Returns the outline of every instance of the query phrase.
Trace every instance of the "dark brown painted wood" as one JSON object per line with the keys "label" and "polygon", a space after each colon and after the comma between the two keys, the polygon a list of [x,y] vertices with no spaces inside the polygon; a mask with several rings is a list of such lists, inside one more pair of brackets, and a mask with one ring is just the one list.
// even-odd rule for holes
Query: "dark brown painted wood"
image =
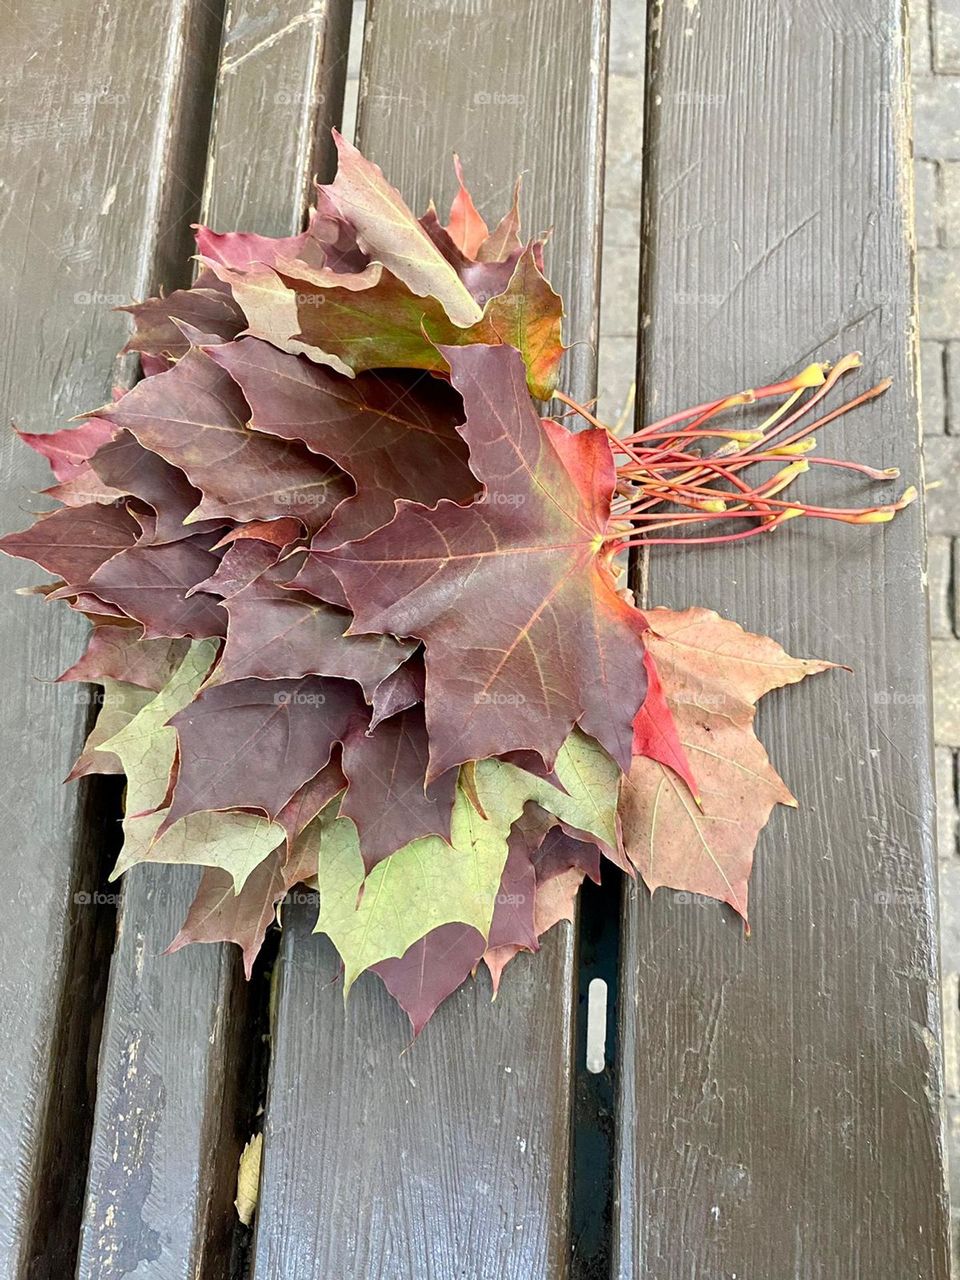
{"label": "dark brown painted wood", "polygon": [[[256,991],[246,987],[235,947],[196,946],[170,957],[162,954],[186,914],[198,878],[192,870],[143,865],[128,872],[124,885],[107,1000],[79,1270],[80,1280],[140,1274],[213,1280],[232,1274],[231,1240],[237,1221],[233,1207],[239,1154],[255,1120],[245,1092],[248,1065],[256,1056]],[[332,0],[308,10],[297,0],[265,8],[252,3],[231,5],[223,35],[206,178],[198,172],[194,185],[203,185],[202,219],[225,228],[242,227],[268,234],[288,234],[301,227],[322,128],[328,138],[330,121],[338,118],[344,75],[342,62],[350,13],[349,0]],[[174,269],[173,283],[189,276],[188,249]],[[210,102],[212,74],[193,88]]]}
{"label": "dark brown painted wood", "polygon": [[[4,414],[29,431],[54,429],[79,410],[101,404],[124,370],[113,362],[127,325],[111,308],[149,291],[166,253],[183,253],[198,172],[197,126],[206,110],[186,87],[203,83],[205,58],[217,41],[217,6],[193,0],[140,5],[136,13],[70,0],[7,5],[0,68],[5,86],[4,122],[0,134],[4,191],[0,206],[0,245],[7,305],[3,310],[0,391]],[[115,810],[102,791],[60,785],[82,740],[90,706],[82,690],[48,684],[81,650],[86,625],[74,614],[13,597],[13,586],[38,581],[44,574],[5,560],[0,585],[0,700],[5,728],[0,766],[1,871],[6,909],[0,952],[0,1185],[0,1271],[4,1276],[51,1275],[71,1271],[81,1204],[102,990],[113,912],[77,897],[100,888],[104,831]],[[8,432],[4,438],[0,523],[5,531],[26,525],[46,468]]]}
{"label": "dark brown painted wood", "polygon": [[[288,907],[279,965],[254,1270],[258,1280],[342,1277],[402,1280],[558,1279],[567,1274],[569,1124],[572,1039],[573,941],[570,931],[555,932],[537,958],[515,961],[493,1006],[485,978],[448,1001],[411,1049],[406,1021],[372,976],[360,979],[344,1016],[331,948],[309,932],[316,908]],[[441,204],[452,196],[451,151],[458,150],[478,204],[493,216],[506,208],[516,172],[527,169],[525,215],[527,229],[556,225],[552,271],[569,304],[568,336],[580,340],[566,378],[575,395],[593,394],[606,14],[602,0],[456,0],[373,0],[367,20],[357,141],[418,208],[433,194]]]}
{"label": "dark brown painted wood", "polygon": [[[648,600],[673,607],[705,604],[783,642],[791,651],[850,663],[854,673],[833,672],[765,700],[760,732],[800,802],[800,812],[779,814],[761,838],[752,898],[752,939],[720,910],[636,892],[626,908],[622,1006],[619,1277],[657,1280],[697,1277],[889,1277],[940,1280],[947,1276],[947,1219],[942,1173],[934,831],[922,513],[915,508],[884,529],[791,524],[767,542],[693,553],[663,549],[650,554]],[[831,451],[920,476],[910,239],[909,143],[901,8],[897,0],[856,0],[848,5],[703,1],[653,8],[644,211],[642,410],[647,418],[857,348],[869,367],[858,386],[892,373],[895,387],[879,404],[830,426]],[[830,486],[819,472],[806,487],[830,499],[859,489],[848,482]]]}
{"label": "dark brown painted wood", "polygon": [[328,171],[334,159],[330,126],[339,121],[345,81],[351,0],[330,0],[317,4],[288,0],[266,6],[254,0],[238,0],[230,5],[219,67],[210,156],[204,187],[204,220],[219,231],[245,226],[265,234],[286,234],[300,229],[316,175]]}

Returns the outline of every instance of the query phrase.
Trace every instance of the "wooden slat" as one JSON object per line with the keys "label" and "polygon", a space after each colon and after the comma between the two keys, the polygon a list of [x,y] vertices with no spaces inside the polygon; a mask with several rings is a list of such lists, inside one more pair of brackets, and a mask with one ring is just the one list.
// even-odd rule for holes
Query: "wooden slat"
{"label": "wooden slat", "polygon": [[[572,1042],[573,939],[569,930],[556,931],[536,959],[520,958],[509,971],[495,1005],[484,978],[445,1004],[414,1047],[401,1057],[410,1036],[404,1019],[372,976],[359,980],[345,1014],[331,950],[309,932],[316,908],[288,909],[280,959],[254,1269],[257,1280],[379,1276],[385,1280],[559,1278],[567,1273],[569,1120]],[[362,69],[358,142],[416,206],[452,196],[451,151],[458,150],[480,208],[497,215],[506,207],[516,172],[527,170],[526,227],[533,230],[556,224],[552,274],[568,300],[568,336],[585,341],[569,363],[568,385],[583,398],[593,394],[597,264],[606,14],[603,0],[486,0],[442,6],[431,0],[373,0],[369,11]]]}
{"label": "wooden slat", "polygon": [[[216,43],[217,11],[199,0],[147,3],[137,10],[132,39],[130,14],[73,0],[15,1],[5,9],[0,67],[7,90],[0,146],[5,183],[0,232],[5,287],[0,394],[6,413],[27,430],[48,430],[108,397],[127,323],[109,308],[149,291],[160,257],[178,247],[182,255],[197,156],[194,105],[183,86],[203,79],[203,56]],[[86,624],[63,608],[45,609],[11,596],[14,585],[38,581],[42,572],[4,560],[0,585],[0,692],[5,726],[0,807],[4,833],[0,863],[7,912],[0,942],[0,1026],[2,1032],[0,1112],[0,1271],[6,1277],[66,1273],[72,1270],[89,1127],[101,972],[105,972],[112,912],[74,899],[99,887],[105,817],[102,791],[60,785],[82,740],[90,706],[74,686],[58,687],[35,679],[56,676],[81,651]],[[7,432],[3,444],[2,526],[4,531],[26,525],[46,468]]]}
{"label": "wooden slat", "polygon": [[[800,653],[848,662],[855,671],[830,673],[765,700],[760,732],[800,802],[800,813],[780,812],[760,841],[749,942],[720,909],[699,909],[668,894],[633,894],[626,912],[622,978],[620,1215],[616,1275],[671,1280],[691,1277],[947,1277],[947,1222],[942,1173],[935,874],[922,513],[915,508],[884,529],[790,524],[769,540],[695,552],[659,549],[650,556],[648,601],[671,606],[708,605]],[[899,0],[855,0],[845,5],[704,1],[658,8],[653,33],[644,212],[644,340],[641,398],[645,418],[854,349],[864,351],[871,379],[894,374],[895,388],[878,404],[831,426],[825,452],[900,467],[907,479],[920,478],[909,216],[909,142]],[[856,482],[829,484],[821,471],[806,478],[806,490],[831,498],[863,492]]]}
{"label": "wooden slat", "polygon": [[[247,1066],[256,1055],[250,991],[243,979],[236,947],[197,946],[169,958],[161,954],[183,921],[198,878],[184,869],[142,866],[126,875],[108,992],[79,1272],[80,1280],[148,1273],[171,1280],[201,1275],[212,1280],[232,1274],[231,1239],[236,1223],[233,1202],[239,1153],[255,1119],[244,1093]],[[350,13],[349,0],[334,0],[305,9],[300,0],[289,0],[266,11],[254,3],[232,4],[226,18],[202,208],[203,219],[227,229],[241,227],[267,234],[289,234],[301,227],[321,129],[329,137],[328,121],[337,118],[344,79],[343,57]],[[181,280],[185,269],[187,250],[177,266]]]}
{"label": "wooden slat", "polygon": [[316,174],[328,171],[334,157],[330,126],[339,121],[346,71],[351,0],[332,0],[308,5],[302,0],[287,0],[266,7],[255,0],[233,0],[229,3],[219,70],[210,155],[204,187],[204,221],[221,231],[244,227],[265,234],[287,234],[300,229]]}

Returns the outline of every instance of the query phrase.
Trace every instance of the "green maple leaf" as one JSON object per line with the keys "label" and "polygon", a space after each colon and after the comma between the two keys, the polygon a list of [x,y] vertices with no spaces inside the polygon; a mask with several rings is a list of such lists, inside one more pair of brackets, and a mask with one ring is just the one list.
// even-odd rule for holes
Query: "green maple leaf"
{"label": "green maple leaf", "polygon": [[115,879],[138,862],[194,864],[218,867],[232,874],[238,893],[252,870],[285,840],[284,830],[260,815],[228,811],[194,813],[176,823],[157,840],[157,832],[167,811],[161,807],[166,799],[177,748],[176,731],[166,722],[194,699],[209,671],[217,652],[217,641],[205,640],[193,643],[166,686],[119,731],[98,749],[112,752],[120,761],[127,778],[123,849],[110,879]]}
{"label": "green maple leaf", "polygon": [[161,812],[131,817],[124,820],[124,848],[110,879],[115,879],[133,865],[141,863],[156,863],[180,865],[199,865],[221,869],[232,877],[235,892],[239,894],[252,872],[285,842],[284,829],[261,815],[237,811],[207,811],[191,814],[179,820],[157,839],[156,833],[167,811]]}
{"label": "green maple leaf", "polygon": [[129,723],[155,696],[153,692],[130,683],[103,676],[97,683],[101,686],[99,705],[96,721],[86,740],[82,751],[68,776],[68,781],[90,774],[122,773],[122,765],[117,756],[104,746]]}
{"label": "green maple leaf", "polygon": [[572,827],[614,847],[617,843],[616,808],[620,770],[601,746],[576,729],[559,750],[555,772],[565,791],[515,765],[494,758],[475,764],[469,787],[459,786],[452,813],[450,844],[436,836],[415,840],[381,861],[365,879],[355,824],[337,815],[338,802],[332,802],[315,821],[308,837],[316,841],[320,908],[316,931],[326,933],[339,951],[345,967],[345,993],[362,972],[383,959],[400,956],[414,943],[441,924],[460,922],[488,935],[506,856],[509,831],[528,801],[534,801]]}
{"label": "green maple leaf", "polygon": [[98,749],[112,752],[120,760],[127,779],[126,812],[135,815],[158,808],[164,802],[176,754],[177,740],[176,731],[167,725],[168,719],[194,699],[217,654],[217,641],[203,640],[192,645],[166,685],[114,736],[101,743]]}

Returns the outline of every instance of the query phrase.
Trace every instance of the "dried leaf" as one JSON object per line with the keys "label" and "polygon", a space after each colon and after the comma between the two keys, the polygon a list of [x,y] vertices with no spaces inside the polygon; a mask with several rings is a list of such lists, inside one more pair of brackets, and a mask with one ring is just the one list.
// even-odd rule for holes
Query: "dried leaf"
{"label": "dried leaf", "polygon": [[238,1217],[245,1227],[251,1225],[256,1209],[259,1192],[260,1173],[262,1161],[263,1135],[259,1133],[251,1138],[244,1148],[239,1165],[235,1205]]}
{"label": "dried leaf", "polygon": [[625,850],[651,891],[662,885],[723,900],[747,919],[748,882],[757,838],[775,804],[796,805],[795,800],[771,764],[753,729],[755,703],[762,694],[832,666],[825,662],[793,659],[771,639],[751,634],[707,609],[690,609],[678,613],[656,608],[647,614],[651,629],[647,642],[682,744],[700,788],[700,808],[686,783],[662,760],[637,755],[623,786],[620,806]]}
{"label": "dried leaf", "polygon": [[168,371],[142,381],[118,403],[102,411],[111,423],[132,433],[142,445],[181,470],[204,497],[190,516],[191,521],[226,518],[238,522],[297,516],[308,529],[319,529],[353,488],[340,469],[311,453],[300,444],[274,439],[247,427],[249,411],[237,384],[207,355],[193,348]]}
{"label": "dried leaf", "polygon": [[575,723],[598,739],[625,768],[630,764],[634,717],[644,698],[643,617],[618,596],[601,558],[614,480],[611,452],[602,431],[573,434],[543,427],[526,394],[522,362],[511,347],[444,349],[467,412],[462,432],[470,448],[471,467],[486,486],[485,501],[466,508],[446,501],[433,510],[404,505],[393,522],[370,537],[328,554],[356,617],[353,630],[418,637],[426,647],[426,704],[432,779],[457,764],[519,749],[537,750],[549,763]]}

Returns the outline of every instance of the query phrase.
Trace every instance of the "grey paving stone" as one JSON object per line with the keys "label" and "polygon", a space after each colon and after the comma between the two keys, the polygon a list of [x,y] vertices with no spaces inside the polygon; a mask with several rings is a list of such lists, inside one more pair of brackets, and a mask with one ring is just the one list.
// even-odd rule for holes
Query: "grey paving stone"
{"label": "grey paving stone", "polygon": [[636,338],[604,338],[600,342],[598,368],[598,409],[601,420],[612,425],[617,422],[627,404],[636,377]]}
{"label": "grey paving stone", "polygon": [[[939,871],[940,904],[941,910],[942,970],[945,975],[960,970],[960,857],[940,863]],[[960,1209],[960,1201],[956,1206]]]}
{"label": "grey paving stone", "polygon": [[605,171],[605,202],[608,207],[639,209],[642,167],[642,86],[637,77],[613,73],[608,80],[608,115],[607,149]]}
{"label": "grey paving stone", "polygon": [[940,165],[940,205],[941,233],[946,246],[956,248],[960,247],[960,161],[947,161]]}
{"label": "grey paving stone", "polygon": [[916,160],[914,166],[916,234],[918,246],[925,248],[935,248],[940,244],[939,233],[941,218],[940,210],[938,166],[933,160]]}
{"label": "grey paving stone", "polygon": [[[957,857],[958,849],[958,820],[955,765],[955,753],[950,747],[937,747],[935,751],[937,807],[938,813],[938,851],[940,858],[949,860]],[[960,966],[960,957],[955,957],[954,962]],[[956,1094],[960,1097],[960,1086]]]}
{"label": "grey paving stone", "polygon": [[946,345],[946,375],[945,379],[946,423],[948,433],[960,435],[960,341],[953,341]]}
{"label": "grey paving stone", "polygon": [[[931,646],[933,676],[935,741],[938,746],[960,747],[960,640],[933,640]],[[958,908],[960,908],[960,889],[958,889]]]}
{"label": "grey paving stone", "polygon": [[925,480],[929,486],[936,482],[936,487],[929,488],[926,495],[927,530],[932,535],[941,534],[951,536],[960,536],[960,437],[940,437],[928,436],[924,442]]}
{"label": "grey paving stone", "polygon": [[944,971],[942,978],[942,995],[944,1046],[944,1091],[947,1097],[960,1099],[960,976],[956,971],[950,972]]}
{"label": "grey paving stone", "polygon": [[958,587],[960,583],[960,539],[953,539],[952,544],[952,581],[953,585],[952,596],[953,613],[952,622],[954,633],[960,638],[960,591]]}
{"label": "grey paving stone", "polygon": [[924,435],[943,435],[946,429],[945,376],[945,352],[942,343],[923,341],[920,347],[921,401],[921,413]]}
{"label": "grey paving stone", "polygon": [[628,338],[636,334],[638,323],[639,254],[622,251],[608,256],[602,275],[600,321],[601,345],[606,338]]}
{"label": "grey paving stone", "polygon": [[914,77],[930,73],[932,69],[932,51],[930,25],[930,0],[910,0],[909,6],[910,18],[910,41],[911,67]]}
{"label": "grey paving stone", "polygon": [[956,0],[935,0],[932,10],[932,23],[934,68],[937,73],[955,74],[960,73],[960,2]]}
{"label": "grey paving stone", "polygon": [[928,540],[928,588],[931,635],[938,639],[948,639],[954,636],[951,590],[953,542],[949,537],[931,536]]}
{"label": "grey paving stone", "polygon": [[646,6],[637,0],[632,3],[613,3],[611,9],[609,47],[609,68],[611,73],[642,78],[644,73],[645,56]]}
{"label": "grey paving stone", "polygon": [[605,204],[603,234],[603,252],[628,250],[639,260],[641,210],[638,191],[636,203],[628,207]]}
{"label": "grey paving stone", "polygon": [[915,154],[922,158],[940,160],[960,160],[960,78],[944,76],[914,79],[913,101]]}
{"label": "grey paving stone", "polygon": [[920,332],[925,339],[946,340],[960,336],[960,249],[920,249],[919,254],[920,314]]}

